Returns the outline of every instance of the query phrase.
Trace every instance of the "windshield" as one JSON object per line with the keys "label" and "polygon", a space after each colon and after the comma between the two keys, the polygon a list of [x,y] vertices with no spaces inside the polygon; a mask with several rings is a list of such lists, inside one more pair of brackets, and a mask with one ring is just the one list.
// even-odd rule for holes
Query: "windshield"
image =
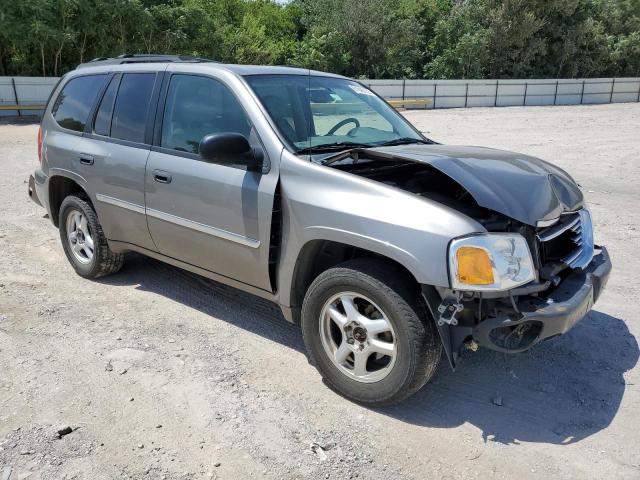
{"label": "windshield", "polygon": [[253,75],[244,77],[264,106],[282,135],[298,153],[307,153],[327,151],[337,151],[358,146],[363,147],[399,143],[426,143],[425,139],[409,125],[407,121],[393,109],[369,90],[358,83],[347,79],[318,76],[294,75]]}

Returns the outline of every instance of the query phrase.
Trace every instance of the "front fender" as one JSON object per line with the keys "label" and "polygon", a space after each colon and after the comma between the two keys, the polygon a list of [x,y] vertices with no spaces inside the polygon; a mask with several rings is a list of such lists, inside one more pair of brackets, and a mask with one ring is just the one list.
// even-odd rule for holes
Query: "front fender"
{"label": "front fender", "polygon": [[404,266],[408,270],[417,278],[420,271],[420,267],[418,258],[410,252],[392,243],[361,233],[342,229],[322,226],[310,226],[305,228],[304,236],[310,241],[317,240],[326,240],[340,243],[370,251],[394,260]]}
{"label": "front fender", "polygon": [[364,249],[392,259],[405,267],[420,284],[448,287],[447,250],[451,238],[485,230],[481,224],[457,211],[436,202],[378,182],[310,162],[284,151],[281,164],[281,183],[283,222],[282,246],[278,276],[280,302],[289,307],[296,262],[305,245],[316,240],[328,240]]}

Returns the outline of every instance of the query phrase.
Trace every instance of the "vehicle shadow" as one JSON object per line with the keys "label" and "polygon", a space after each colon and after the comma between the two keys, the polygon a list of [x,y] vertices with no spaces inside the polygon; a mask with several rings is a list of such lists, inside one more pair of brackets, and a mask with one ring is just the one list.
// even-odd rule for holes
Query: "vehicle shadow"
{"label": "vehicle shadow", "polygon": [[[538,442],[557,444],[575,443],[607,427],[615,417],[625,392],[626,385],[623,374],[635,366],[640,354],[637,341],[622,320],[597,311],[593,311],[567,334],[544,343],[523,354],[509,355],[484,349],[464,353],[457,372],[452,372],[444,357],[433,380],[414,396],[397,406],[374,410],[380,413],[411,424],[435,428],[453,428],[468,422],[480,429],[485,440],[503,443]],[[305,352],[299,327],[285,321],[277,306],[268,301],[140,255],[130,254],[122,272],[98,281],[112,285],[135,285],[139,289],[156,293],[300,352]]]}
{"label": "vehicle shadow", "polygon": [[118,274],[98,279],[101,284],[128,286],[135,285],[137,289],[158,294],[238,327],[279,343],[300,352],[304,352],[304,347],[299,327],[288,322],[284,318],[279,307],[272,302],[170,265],[138,254],[128,253],[124,267]]}
{"label": "vehicle shadow", "polygon": [[566,334],[543,343],[522,354],[504,354],[483,349],[473,352],[466,352],[456,372],[452,372],[448,364],[443,360],[433,381],[403,404],[377,411],[412,424],[438,428],[449,428],[469,423],[480,429],[485,440],[508,444],[521,441],[557,444],[569,444],[577,442],[607,427],[613,420],[619,408],[627,386],[623,374],[635,367],[639,357],[638,343],[627,327],[624,321],[598,311],[592,311],[576,327]]}

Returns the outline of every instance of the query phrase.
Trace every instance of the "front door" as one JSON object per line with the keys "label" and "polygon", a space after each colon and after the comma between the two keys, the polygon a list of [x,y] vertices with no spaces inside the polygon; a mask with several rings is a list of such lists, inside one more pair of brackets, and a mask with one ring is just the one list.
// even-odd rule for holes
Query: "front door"
{"label": "front door", "polygon": [[199,142],[207,133],[232,132],[244,134],[253,145],[259,145],[259,140],[243,108],[229,88],[220,81],[211,77],[176,73],[170,76],[167,84],[161,122],[155,148],[151,151],[146,168],[145,191],[147,221],[152,238],[159,252],[165,255],[261,289],[271,290],[269,275],[269,240],[272,209],[277,173],[263,174],[241,168],[210,163],[201,160],[198,155]]}

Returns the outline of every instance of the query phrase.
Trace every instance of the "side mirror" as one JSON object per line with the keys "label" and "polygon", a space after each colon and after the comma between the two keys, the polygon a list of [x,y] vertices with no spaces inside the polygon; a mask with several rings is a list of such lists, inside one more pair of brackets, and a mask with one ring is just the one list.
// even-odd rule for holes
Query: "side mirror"
{"label": "side mirror", "polygon": [[261,170],[263,162],[263,153],[261,149],[257,148],[252,148],[246,137],[239,133],[227,132],[221,133],[209,134],[203,137],[199,146],[199,154],[202,160],[213,163],[225,165],[244,165],[249,171]]}

